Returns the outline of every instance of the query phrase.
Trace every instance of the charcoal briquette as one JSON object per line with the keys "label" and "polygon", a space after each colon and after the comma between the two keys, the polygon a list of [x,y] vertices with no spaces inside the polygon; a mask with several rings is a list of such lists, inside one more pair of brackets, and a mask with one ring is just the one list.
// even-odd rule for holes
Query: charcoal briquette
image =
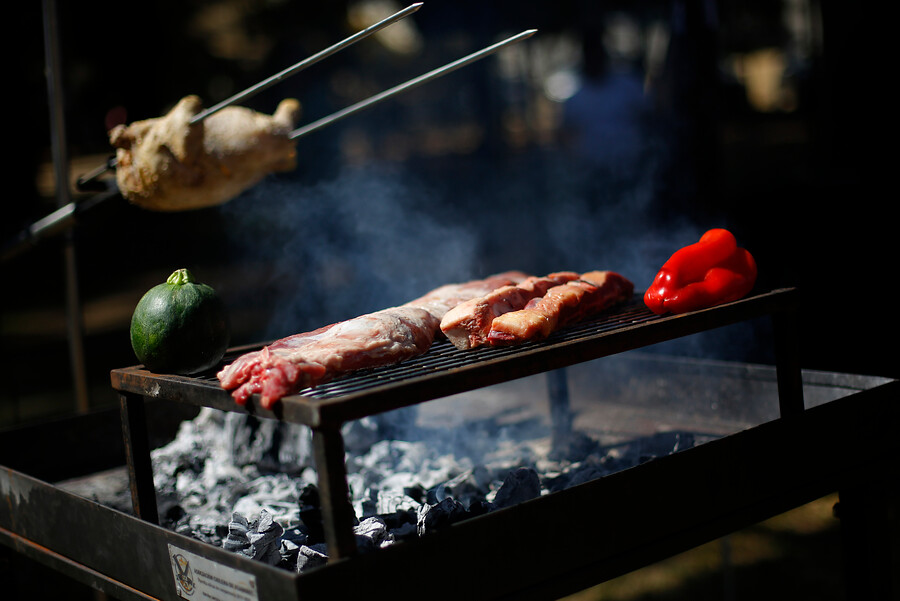
{"label": "charcoal briquette", "polygon": [[501,486],[498,490],[494,499],[494,505],[499,508],[508,507],[540,496],[541,488],[539,476],[534,468],[517,468],[509,473]]}
{"label": "charcoal briquette", "polygon": [[432,505],[428,504],[423,505],[419,510],[417,517],[417,531],[420,537],[429,533],[434,532],[466,518],[468,514],[462,504],[454,499],[448,497],[437,503]]}
{"label": "charcoal briquette", "polygon": [[484,499],[477,499],[471,503],[468,508],[468,513],[471,518],[480,515],[488,513],[494,509],[494,505],[490,502]]}
{"label": "charcoal briquette", "polygon": [[325,565],[328,559],[326,547],[324,544],[317,544],[310,546],[304,545],[299,548],[295,571],[299,573],[312,568]]}

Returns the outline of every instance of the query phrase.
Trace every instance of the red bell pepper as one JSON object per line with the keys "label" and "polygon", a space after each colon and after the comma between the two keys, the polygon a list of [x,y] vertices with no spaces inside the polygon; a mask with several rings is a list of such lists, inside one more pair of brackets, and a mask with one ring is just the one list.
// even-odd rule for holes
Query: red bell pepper
{"label": "red bell pepper", "polygon": [[738,247],[734,235],[727,230],[719,228],[707,231],[698,242],[679,249],[665,262],[644,296],[644,302],[650,310],[657,314],[669,312],[679,314],[737,300],[749,293],[756,281],[757,267],[752,255],[746,250]]}

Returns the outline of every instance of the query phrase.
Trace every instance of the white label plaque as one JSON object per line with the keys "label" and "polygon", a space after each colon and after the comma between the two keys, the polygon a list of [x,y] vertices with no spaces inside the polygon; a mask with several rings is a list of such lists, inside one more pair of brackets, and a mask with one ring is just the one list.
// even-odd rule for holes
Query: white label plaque
{"label": "white label plaque", "polygon": [[258,601],[255,576],[217,563],[169,544],[168,549],[173,572],[175,587],[178,596],[185,599],[209,601]]}

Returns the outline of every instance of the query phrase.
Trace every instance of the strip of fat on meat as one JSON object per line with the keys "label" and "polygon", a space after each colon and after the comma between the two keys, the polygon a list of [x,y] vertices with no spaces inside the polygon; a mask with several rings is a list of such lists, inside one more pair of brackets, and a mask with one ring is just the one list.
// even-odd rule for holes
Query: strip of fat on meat
{"label": "strip of fat on meat", "polygon": [[577,279],[549,289],[543,297],[533,299],[521,310],[506,313],[494,319],[487,337],[489,343],[496,346],[513,344],[545,338],[558,329],[601,312],[632,297],[634,284],[616,272],[608,271],[594,271],[583,274]]}
{"label": "strip of fat on meat", "polygon": [[411,302],[329,325],[313,331],[292,335],[272,343],[259,350],[242,355],[217,374],[222,388],[231,391],[236,403],[244,405],[253,394],[259,394],[262,406],[267,409],[283,397],[350,371],[393,364],[427,352],[439,330],[440,321],[444,314],[455,305],[499,287],[522,281],[529,276],[520,272],[505,272],[481,280],[442,286]]}
{"label": "strip of fat on meat", "polygon": [[486,344],[492,321],[499,315],[522,309],[534,298],[543,296],[551,288],[579,278],[580,274],[573,272],[556,272],[542,277],[532,276],[519,283],[498,288],[485,295],[460,303],[445,314],[440,325],[441,330],[457,349],[465,350]]}
{"label": "strip of fat on meat", "polygon": [[517,284],[532,277],[522,271],[508,271],[491,276],[482,280],[475,280],[463,283],[448,284],[435,289],[425,295],[406,304],[426,309],[430,312],[440,321],[451,310],[458,305],[502,287]]}

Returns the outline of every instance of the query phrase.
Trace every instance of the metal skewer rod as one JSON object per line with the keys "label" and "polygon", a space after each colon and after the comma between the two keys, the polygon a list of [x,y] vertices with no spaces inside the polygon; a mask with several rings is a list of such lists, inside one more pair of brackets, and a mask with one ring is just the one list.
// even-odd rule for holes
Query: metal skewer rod
{"label": "metal skewer rod", "polygon": [[80,176],[77,181],[77,185],[79,188],[94,180],[113,168],[115,168],[117,161],[115,156],[111,156],[106,163],[102,164],[86,174]]}
{"label": "metal skewer rod", "polygon": [[419,10],[423,3],[419,2],[410,5],[404,9],[313,55],[213,106],[198,113],[191,118],[190,123],[194,124],[230,105],[248,98],[316,63],[338,52]]}
{"label": "metal skewer rod", "polygon": [[292,131],[288,138],[297,139],[323,128],[337,121],[410,89],[440,77],[478,60],[486,57],[505,47],[531,37],[538,30],[530,29],[464,57],[370,97],[313,122]]}

